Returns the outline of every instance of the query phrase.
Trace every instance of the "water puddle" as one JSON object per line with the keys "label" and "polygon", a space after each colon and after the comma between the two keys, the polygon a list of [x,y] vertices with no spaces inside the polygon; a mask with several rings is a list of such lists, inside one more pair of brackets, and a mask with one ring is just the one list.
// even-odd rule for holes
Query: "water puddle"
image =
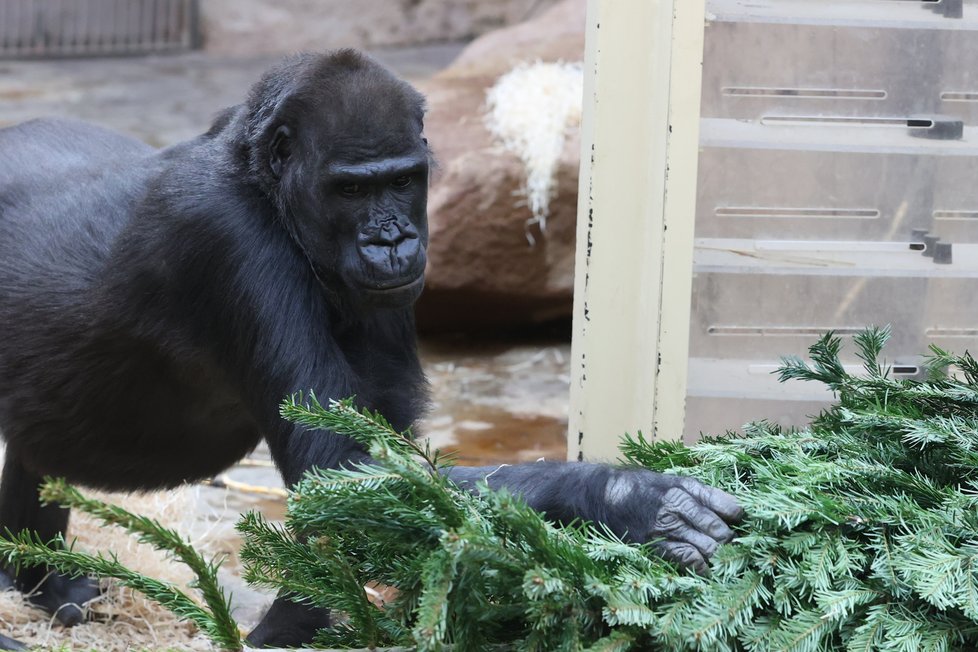
{"label": "water puddle", "polygon": [[543,458],[550,460],[562,460],[566,458],[566,420],[547,416],[524,416],[514,415],[503,410],[470,405],[466,411],[454,415],[462,418],[428,433],[432,446],[452,455],[458,466],[478,466],[506,462],[531,462]]}
{"label": "water puddle", "polygon": [[549,459],[565,459],[566,443],[569,345],[559,341],[525,344],[438,340],[421,342],[422,359],[431,384],[432,409],[419,428],[419,435],[428,437],[434,447],[453,453],[460,465],[479,465],[506,462],[534,461],[542,457]]}

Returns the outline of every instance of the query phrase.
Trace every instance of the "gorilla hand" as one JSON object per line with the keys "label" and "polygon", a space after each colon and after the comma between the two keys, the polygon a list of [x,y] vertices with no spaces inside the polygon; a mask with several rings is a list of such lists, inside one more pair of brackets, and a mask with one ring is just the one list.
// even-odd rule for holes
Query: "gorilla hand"
{"label": "gorilla hand", "polygon": [[604,500],[605,514],[599,520],[607,524],[612,531],[628,540],[641,543],[661,539],[656,545],[659,552],[666,558],[703,573],[708,569],[707,561],[721,543],[727,543],[735,536],[728,524],[734,524],[743,517],[743,510],[733,496],[718,489],[707,486],[694,479],[639,470],[612,469],[605,487]]}

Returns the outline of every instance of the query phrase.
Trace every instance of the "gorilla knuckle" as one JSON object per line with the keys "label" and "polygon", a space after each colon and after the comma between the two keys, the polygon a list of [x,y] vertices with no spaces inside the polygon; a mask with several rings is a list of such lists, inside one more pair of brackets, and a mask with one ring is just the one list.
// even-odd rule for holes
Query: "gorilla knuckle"
{"label": "gorilla knuckle", "polygon": [[619,472],[613,472],[609,478],[605,487],[604,498],[605,503],[610,506],[617,506],[623,503],[635,492],[637,484],[634,478],[630,477],[629,473]]}
{"label": "gorilla knuckle", "polygon": [[684,566],[694,566],[701,565],[705,566],[705,560],[703,556],[697,548],[691,544],[687,543],[673,542],[667,542],[659,547],[660,554],[665,558],[678,563]]}
{"label": "gorilla knuckle", "polygon": [[674,511],[670,510],[663,510],[655,519],[654,529],[660,533],[666,534],[675,532],[680,529],[685,525],[680,515]]}
{"label": "gorilla knuckle", "polygon": [[697,503],[689,493],[684,489],[676,487],[667,491],[663,499],[663,504],[667,509],[685,512],[691,512],[697,508]]}

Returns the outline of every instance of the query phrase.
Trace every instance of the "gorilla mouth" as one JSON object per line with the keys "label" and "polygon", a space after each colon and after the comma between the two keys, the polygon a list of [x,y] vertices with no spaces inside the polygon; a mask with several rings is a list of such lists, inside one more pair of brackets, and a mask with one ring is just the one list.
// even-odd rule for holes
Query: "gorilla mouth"
{"label": "gorilla mouth", "polygon": [[377,294],[393,293],[403,291],[408,289],[412,289],[416,286],[424,284],[424,273],[414,278],[405,282],[401,278],[390,283],[368,287],[366,289],[372,293]]}
{"label": "gorilla mouth", "polygon": [[424,286],[425,278],[423,273],[407,282],[396,282],[397,284],[386,285],[379,287],[375,286],[362,288],[370,303],[388,306],[403,306],[410,305],[419,297]]}

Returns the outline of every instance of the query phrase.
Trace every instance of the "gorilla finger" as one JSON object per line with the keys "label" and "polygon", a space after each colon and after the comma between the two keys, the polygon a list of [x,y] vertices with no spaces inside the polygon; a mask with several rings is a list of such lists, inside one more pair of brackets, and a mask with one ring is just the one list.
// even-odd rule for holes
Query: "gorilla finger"
{"label": "gorilla finger", "polygon": [[679,485],[701,503],[712,510],[729,523],[739,522],[744,517],[744,511],[734,496],[719,489],[711,487],[691,478],[683,478]]}
{"label": "gorilla finger", "polygon": [[709,559],[716,551],[721,542],[691,527],[683,527],[671,535],[672,541],[679,543],[687,543],[693,545],[705,559]]}
{"label": "gorilla finger", "polygon": [[692,568],[697,574],[706,574],[708,570],[708,566],[705,559],[696,547],[688,543],[672,541],[661,542],[657,547],[659,553],[663,558],[677,563],[684,567]]}
{"label": "gorilla finger", "polygon": [[721,543],[725,543],[733,539],[735,534],[721,518],[714,512],[708,508],[697,504],[693,507],[681,513],[684,521],[697,531],[703,533],[709,537]]}

